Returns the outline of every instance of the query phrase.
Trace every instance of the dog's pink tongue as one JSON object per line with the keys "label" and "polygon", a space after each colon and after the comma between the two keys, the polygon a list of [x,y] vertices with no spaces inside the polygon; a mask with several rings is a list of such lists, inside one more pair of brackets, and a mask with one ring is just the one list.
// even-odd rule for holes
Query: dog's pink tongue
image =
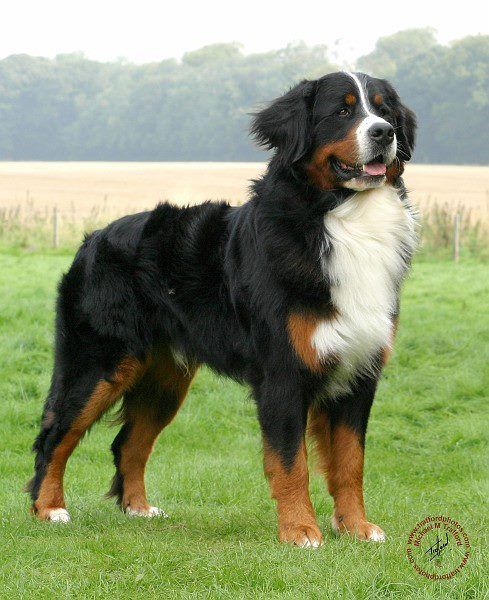
{"label": "dog's pink tongue", "polygon": [[383,163],[375,162],[371,162],[369,163],[368,163],[363,166],[363,170],[368,174],[374,176],[382,175],[386,173],[386,165]]}

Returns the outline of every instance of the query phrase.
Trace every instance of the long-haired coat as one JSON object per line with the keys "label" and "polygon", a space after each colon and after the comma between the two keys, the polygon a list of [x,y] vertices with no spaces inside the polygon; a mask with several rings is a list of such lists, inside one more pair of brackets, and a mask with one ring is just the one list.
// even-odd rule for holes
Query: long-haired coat
{"label": "long-haired coat", "polygon": [[60,284],[57,308],[55,363],[51,386],[43,412],[41,430],[35,442],[35,475],[29,487],[36,516],[50,521],[69,521],[63,495],[63,476],[67,460],[82,436],[120,398],[123,424],[112,445],[116,471],[110,492],[127,514],[152,516],[165,513],[147,503],[144,481],[145,466],[157,436],[178,412],[200,363],[249,385],[252,391],[263,436],[265,470],[278,511],[279,540],[316,548],[323,540],[308,493],[306,430],[313,437],[334,503],[333,528],[369,540],[384,540],[384,532],[365,518],[362,484],[365,431],[379,376],[392,346],[398,318],[400,287],[415,246],[415,224],[400,174],[414,147],[415,118],[388,82],[357,73],[341,72],[301,83],[254,116],[252,131],[259,143],[275,151],[263,176],[253,183],[250,200],[238,208],[222,202],[182,208],[165,203],[148,212],[127,216],[88,236]]}

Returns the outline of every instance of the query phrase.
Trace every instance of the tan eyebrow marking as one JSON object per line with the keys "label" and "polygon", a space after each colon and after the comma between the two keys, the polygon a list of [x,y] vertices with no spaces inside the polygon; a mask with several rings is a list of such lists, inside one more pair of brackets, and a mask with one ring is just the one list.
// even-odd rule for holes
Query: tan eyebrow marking
{"label": "tan eyebrow marking", "polygon": [[357,100],[355,96],[353,94],[349,93],[347,95],[346,93],[345,100],[346,104],[351,106],[355,104]]}
{"label": "tan eyebrow marking", "polygon": [[375,94],[373,101],[375,105],[380,106],[383,102],[383,96],[380,94]]}

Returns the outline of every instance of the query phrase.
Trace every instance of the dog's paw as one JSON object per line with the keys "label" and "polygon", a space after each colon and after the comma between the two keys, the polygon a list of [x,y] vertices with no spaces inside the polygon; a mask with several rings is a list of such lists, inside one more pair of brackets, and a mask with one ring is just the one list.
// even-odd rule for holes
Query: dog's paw
{"label": "dog's paw", "polygon": [[53,509],[45,509],[36,513],[39,519],[55,523],[69,523],[71,519],[68,511],[64,508],[57,508]]}
{"label": "dog's paw", "polygon": [[288,525],[280,528],[279,533],[279,538],[280,542],[289,543],[302,548],[319,548],[323,543],[322,533],[316,525]]}
{"label": "dog's paw", "polygon": [[169,515],[161,509],[157,507],[153,506],[149,506],[146,508],[132,508],[129,506],[124,510],[125,514],[132,517],[136,516],[140,516],[150,518],[154,517],[169,518]]}
{"label": "dog's paw", "polygon": [[365,520],[352,520],[342,519],[340,522],[334,514],[332,520],[332,527],[336,534],[348,534],[354,536],[360,540],[376,542],[384,542],[386,538],[384,531],[380,527]]}

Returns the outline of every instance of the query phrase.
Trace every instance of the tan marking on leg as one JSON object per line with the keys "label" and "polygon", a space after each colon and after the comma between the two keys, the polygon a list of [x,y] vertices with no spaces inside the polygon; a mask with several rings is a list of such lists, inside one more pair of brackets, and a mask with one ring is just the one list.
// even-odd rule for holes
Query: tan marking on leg
{"label": "tan marking on leg", "polygon": [[[161,388],[169,389],[174,391],[179,399],[179,407],[183,401],[194,377],[199,365],[191,364],[183,366],[177,364],[171,350],[167,347],[157,349],[153,356],[151,366],[151,376],[158,381]],[[169,423],[173,417],[173,414],[169,421],[165,425]]]}
{"label": "tan marking on leg", "polygon": [[133,422],[129,436],[121,449],[121,459],[119,468],[123,477],[123,491],[122,506],[124,510],[128,509],[140,513],[144,513],[150,511],[150,506],[147,500],[144,479],[146,465],[157,437],[163,428],[163,424],[154,421],[153,415],[139,413]]}
{"label": "tan marking on leg", "polygon": [[279,540],[283,542],[289,542],[302,547],[310,546],[317,547],[322,543],[322,535],[317,525],[314,510],[309,495],[308,487],[309,483],[306,449],[303,441],[300,446],[293,464],[290,469],[285,468],[279,455],[264,441],[264,470],[270,485],[272,498],[277,501]]}
{"label": "tan marking on leg", "polygon": [[363,499],[363,469],[364,453],[358,435],[347,426],[341,425],[333,429],[331,441],[331,452],[328,476],[328,484],[329,490],[335,501],[335,511],[340,522],[346,519],[364,519],[365,515]]}
{"label": "tan marking on leg", "polygon": [[65,507],[63,488],[63,478],[67,462],[74,449],[87,430],[118,399],[125,389],[129,388],[143,369],[143,365],[134,359],[129,357],[122,361],[113,376],[111,382],[103,380],[98,383],[84,407],[60,442],[55,448],[52,454],[39,490],[38,497],[34,504],[33,509],[40,519],[48,519],[52,510]]}
{"label": "tan marking on leg", "polygon": [[[122,446],[119,468],[123,478],[123,486],[122,509],[135,514],[150,514],[151,507],[147,501],[144,478],[146,465],[156,440],[163,428],[170,423],[183,403],[196,371],[196,366],[184,370],[176,364],[168,348],[158,350],[153,356],[150,366],[131,396],[125,411],[124,420],[132,424],[128,437]],[[158,399],[162,402],[167,401],[165,405],[158,404]]]}
{"label": "tan marking on leg", "polygon": [[333,519],[333,528],[339,533],[347,533],[352,534],[361,539],[382,541],[385,537],[381,529],[366,520],[363,495],[363,476],[364,450],[358,434],[346,425],[340,425],[332,429],[331,448],[327,475],[329,492],[333,496],[335,508]]}
{"label": "tan marking on leg", "polygon": [[308,424],[307,433],[312,439],[314,444],[314,448],[318,461],[318,471],[325,476],[329,469],[331,457],[331,433],[329,420],[325,411],[313,407],[309,410],[308,419]]}
{"label": "tan marking on leg", "polygon": [[321,362],[315,349],[312,345],[311,339],[320,321],[319,317],[309,314],[291,313],[288,319],[288,329],[291,342],[297,355],[308,368],[314,372],[321,372]]}
{"label": "tan marking on leg", "polygon": [[287,325],[290,341],[297,355],[308,369],[312,372],[317,373],[321,373],[328,367],[332,367],[337,363],[338,357],[332,354],[329,357],[320,359],[316,350],[312,344],[312,337],[319,324],[323,321],[333,319],[338,312],[332,307],[328,313],[321,316],[303,313],[291,313],[288,318]]}

